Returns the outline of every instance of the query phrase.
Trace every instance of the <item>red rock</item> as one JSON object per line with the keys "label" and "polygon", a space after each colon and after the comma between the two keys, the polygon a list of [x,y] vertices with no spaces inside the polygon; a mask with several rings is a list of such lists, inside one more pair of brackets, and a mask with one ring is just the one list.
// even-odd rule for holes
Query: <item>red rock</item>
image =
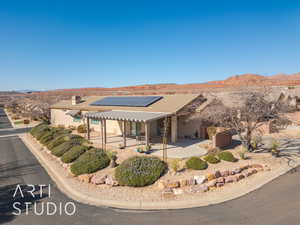
{"label": "red rock", "polygon": [[216,186],[219,187],[225,186],[224,185],[224,183],[217,183]]}
{"label": "red rock", "polygon": [[221,172],[218,170],[217,170],[214,175],[216,179],[217,178],[222,177]]}
{"label": "red rock", "polygon": [[205,184],[209,187],[214,187],[215,186],[217,182],[215,178],[214,180],[209,181]]}
{"label": "red rock", "polygon": [[225,177],[225,183],[230,183],[234,182],[234,176],[230,175],[232,176]]}
{"label": "red rock", "polygon": [[91,179],[91,183],[96,185],[105,184],[105,183],[107,176],[108,175],[100,175],[94,174],[96,175],[93,175]]}
{"label": "red rock", "polygon": [[226,171],[221,171],[221,175],[222,177],[226,177],[230,175],[230,173],[227,169]]}
{"label": "red rock", "polygon": [[225,178],[224,177],[220,177],[216,179],[216,182],[219,183],[224,183],[225,182]]}

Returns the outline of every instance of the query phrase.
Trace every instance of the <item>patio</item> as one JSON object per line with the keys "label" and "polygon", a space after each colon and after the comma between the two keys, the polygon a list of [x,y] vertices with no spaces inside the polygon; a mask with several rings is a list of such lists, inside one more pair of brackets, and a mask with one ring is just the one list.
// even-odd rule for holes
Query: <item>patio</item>
{"label": "patio", "polygon": [[[167,158],[181,158],[179,159],[188,158],[194,156],[202,156],[207,153],[207,149],[199,146],[200,144],[209,143],[211,140],[191,139],[179,139],[176,143],[172,144],[166,144],[167,154]],[[123,145],[123,137],[120,135],[110,135],[112,136],[107,136],[106,149],[121,151],[125,151],[118,148]],[[127,137],[127,144],[125,149],[135,152],[138,146],[145,146],[145,141],[137,141],[135,138]],[[163,157],[163,147],[162,143],[157,142],[151,144],[151,151],[150,155],[158,156],[159,157]],[[104,142],[102,145],[102,139],[100,133],[92,132],[90,139],[96,147],[100,147],[104,146]]]}

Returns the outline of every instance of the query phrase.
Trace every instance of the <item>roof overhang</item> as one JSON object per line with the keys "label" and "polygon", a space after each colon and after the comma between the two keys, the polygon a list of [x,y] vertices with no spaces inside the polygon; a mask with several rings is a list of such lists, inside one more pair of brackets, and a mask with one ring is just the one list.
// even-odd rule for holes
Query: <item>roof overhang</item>
{"label": "roof overhang", "polygon": [[78,116],[82,113],[81,112],[80,110],[68,110],[70,111],[66,112],[66,115],[69,115],[73,117]]}
{"label": "roof overhang", "polygon": [[94,119],[103,120],[101,119],[114,120],[124,121],[143,122],[149,122],[155,120],[156,120],[167,117],[171,115],[173,115],[169,113],[157,112],[131,111],[111,110],[113,111],[97,112],[89,112],[84,114],[84,117]]}

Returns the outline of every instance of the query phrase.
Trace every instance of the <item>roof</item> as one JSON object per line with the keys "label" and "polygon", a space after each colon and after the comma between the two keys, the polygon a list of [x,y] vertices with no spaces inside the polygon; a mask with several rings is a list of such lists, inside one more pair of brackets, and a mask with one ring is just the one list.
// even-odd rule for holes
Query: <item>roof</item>
{"label": "roof", "polygon": [[138,111],[121,111],[113,110],[115,111],[95,112],[89,112],[84,115],[85,117],[93,119],[99,119],[118,120],[124,120],[138,122],[148,122],[154,120],[155,120],[166,117],[167,116],[171,114],[165,113],[148,112]]}
{"label": "roof", "polygon": [[[72,105],[71,100],[67,100],[61,101],[51,106],[51,109],[66,109],[71,110],[94,111],[109,111],[113,110],[134,111],[153,112],[176,113],[185,106],[190,103],[194,100],[200,97],[200,94],[177,94],[173,95],[158,95],[163,97],[163,98],[147,107],[139,107],[117,106],[95,106],[89,105],[98,100],[100,100],[106,97],[113,97],[111,96],[90,96],[83,99],[84,101],[75,105]],[[117,96],[120,97],[129,97],[128,96]]]}

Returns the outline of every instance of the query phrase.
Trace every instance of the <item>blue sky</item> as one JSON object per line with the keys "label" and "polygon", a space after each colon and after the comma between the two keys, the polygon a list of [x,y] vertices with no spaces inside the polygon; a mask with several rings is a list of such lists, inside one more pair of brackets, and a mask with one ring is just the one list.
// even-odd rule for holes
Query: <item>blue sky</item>
{"label": "blue sky", "polygon": [[113,0],[109,1],[45,0],[0,1],[0,71],[1,77],[0,90],[25,89],[47,89],[89,87],[110,87],[151,83],[196,83],[223,79],[232,75],[246,73],[256,73],[267,75],[278,73],[291,73],[300,72],[300,1],[253,0],[249,1],[214,0],[200,1],[153,0],[119,1]]}

